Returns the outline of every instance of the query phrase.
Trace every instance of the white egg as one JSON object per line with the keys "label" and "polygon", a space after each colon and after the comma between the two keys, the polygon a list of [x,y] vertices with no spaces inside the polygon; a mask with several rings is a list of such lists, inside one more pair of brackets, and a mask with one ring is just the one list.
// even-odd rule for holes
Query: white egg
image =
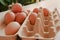
{"label": "white egg", "polygon": [[5,34],[8,35],[12,35],[16,34],[20,27],[20,24],[17,22],[12,22],[8,24],[5,29]]}

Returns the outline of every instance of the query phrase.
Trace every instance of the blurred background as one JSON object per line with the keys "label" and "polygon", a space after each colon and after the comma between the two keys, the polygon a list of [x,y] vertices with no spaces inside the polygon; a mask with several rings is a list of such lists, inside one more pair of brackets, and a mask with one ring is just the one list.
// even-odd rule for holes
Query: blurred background
{"label": "blurred background", "polygon": [[[0,0],[0,12],[5,11],[8,9],[8,5],[11,4],[12,4],[12,0]],[[19,0],[17,1],[23,5],[23,6],[31,4],[36,2],[36,0]],[[16,1],[17,0],[13,0],[14,4]],[[39,1],[40,1],[41,0],[39,0]]]}

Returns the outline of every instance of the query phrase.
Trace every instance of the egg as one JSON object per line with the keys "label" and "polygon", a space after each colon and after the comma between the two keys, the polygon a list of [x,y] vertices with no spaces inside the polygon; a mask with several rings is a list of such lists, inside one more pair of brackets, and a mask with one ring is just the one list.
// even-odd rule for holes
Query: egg
{"label": "egg", "polygon": [[27,15],[25,14],[27,13],[22,12],[21,13],[17,13],[16,15],[16,19],[15,17],[16,22],[20,23],[21,25],[23,23]]}
{"label": "egg", "polygon": [[43,12],[44,16],[48,16],[49,14],[49,10],[45,8],[43,8]]}
{"label": "egg", "polygon": [[7,24],[15,20],[15,14],[12,12],[7,12],[5,15],[4,21],[6,25]]}
{"label": "egg", "polygon": [[11,9],[14,13],[21,12],[22,12],[23,9],[21,4],[17,3],[13,4],[15,5],[12,5]]}
{"label": "egg", "polygon": [[34,7],[33,12],[38,13],[39,11],[39,9],[38,8],[35,8]]}
{"label": "egg", "polygon": [[31,13],[30,17],[29,15],[29,20],[32,25],[34,25],[37,17],[37,14],[33,12],[34,13]]}
{"label": "egg", "polygon": [[8,35],[13,35],[17,33],[20,27],[20,24],[17,22],[12,22],[8,24],[5,29],[5,34]]}

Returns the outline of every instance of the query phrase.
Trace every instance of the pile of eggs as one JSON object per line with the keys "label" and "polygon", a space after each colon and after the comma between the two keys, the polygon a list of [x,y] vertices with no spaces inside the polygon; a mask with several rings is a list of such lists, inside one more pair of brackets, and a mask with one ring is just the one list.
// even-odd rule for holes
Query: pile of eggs
{"label": "pile of eggs", "polygon": [[[41,10],[38,9],[40,8],[34,8],[30,16],[29,15],[29,20],[32,25],[34,25],[38,14]],[[41,8],[44,10],[42,10],[44,14],[44,16],[48,16],[49,14],[49,10],[46,8]]]}
{"label": "pile of eggs", "polygon": [[[18,3],[14,3],[11,7],[10,11],[9,11],[5,14],[4,21],[5,25],[6,24],[5,30],[5,34],[8,35],[12,35],[16,34],[22,24],[26,18],[30,11],[31,10],[25,10],[24,12],[22,5]],[[29,15],[29,20],[32,25],[34,25],[37,17],[37,15],[39,11],[39,9],[38,8],[34,8],[30,16]],[[46,14],[46,9],[43,10],[45,16],[49,15],[48,14],[47,12]]]}
{"label": "pile of eggs", "polygon": [[[50,11],[47,8],[42,8],[42,10],[40,10],[39,8],[34,8],[33,11],[31,13],[28,19],[28,21],[26,22],[26,26],[23,28],[23,31],[25,33],[26,36],[31,37],[31,36],[34,36],[36,32],[38,33],[41,34],[42,37],[44,37],[44,38],[48,38],[48,37],[51,38],[51,37],[54,37],[55,34],[56,33],[52,32],[53,31],[53,29],[49,29],[49,27],[45,25],[48,25],[49,24],[51,26],[52,23],[50,22],[50,18],[49,17],[50,15],[49,14],[50,14]],[[38,25],[38,23],[37,22],[39,22],[38,20],[41,20],[39,19],[41,17],[41,19],[43,19],[43,17],[41,17],[42,16],[41,14],[43,14],[44,18],[45,21],[42,20],[44,22],[44,26],[46,26],[46,27],[43,27],[42,21],[41,24]],[[48,34],[43,33],[42,30],[41,30],[42,28],[40,28],[40,26],[43,27],[44,29],[43,28],[44,32],[49,31],[49,33]],[[43,12],[40,14],[40,12]],[[48,21],[46,21],[47,19]],[[50,23],[47,22],[50,22]],[[39,26],[39,29],[38,26]],[[40,30],[40,31],[37,31]],[[41,32],[41,33],[38,32]],[[46,20],[45,19],[46,18]],[[35,29],[35,28],[37,28]],[[47,17],[48,17],[48,18]],[[37,20],[37,21],[36,21]],[[37,25],[36,24],[37,24]],[[41,25],[42,24],[42,25]],[[40,26],[39,25],[40,25]],[[49,30],[48,29],[49,29]],[[52,30],[52,31],[51,30]],[[22,35],[23,35],[23,34]],[[49,35],[49,36],[48,36]]]}
{"label": "pile of eggs", "polygon": [[5,25],[7,25],[5,28],[5,34],[8,35],[12,35],[16,34],[16,33],[19,29],[22,24],[27,16],[29,12],[29,10],[26,10],[24,11],[21,4],[19,3],[14,3],[11,7],[10,11],[9,11],[5,14],[4,21]]}

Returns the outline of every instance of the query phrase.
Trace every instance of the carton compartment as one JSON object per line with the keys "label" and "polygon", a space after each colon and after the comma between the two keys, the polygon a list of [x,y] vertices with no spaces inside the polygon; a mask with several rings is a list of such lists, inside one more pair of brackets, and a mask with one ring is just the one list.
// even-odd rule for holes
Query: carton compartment
{"label": "carton compartment", "polygon": [[[25,21],[18,32],[18,34],[22,39],[23,40],[37,40],[35,39],[42,40],[54,40],[55,37],[57,32],[56,30],[57,24],[55,24],[54,17],[53,18],[53,13],[51,11],[50,13],[49,17],[50,15],[50,20],[48,17],[44,17],[43,14],[43,12],[39,12],[37,17],[36,20],[35,24],[33,25],[31,25],[29,21],[29,16],[32,14],[30,13],[28,17],[27,17]],[[45,23],[43,22],[46,21]],[[58,21],[57,23],[59,23]],[[55,12],[56,12],[56,11],[55,10]],[[58,13],[57,12],[57,14],[58,14]],[[59,18],[59,17],[58,16],[58,18]],[[47,19],[46,20],[46,18],[47,18]],[[45,24],[46,23],[48,24]]]}
{"label": "carton compartment", "polygon": [[[1,14],[0,17],[1,15],[0,20],[1,20],[0,25],[0,40],[17,40],[17,36],[18,34],[17,33],[19,30],[15,33],[17,34],[11,35],[6,35],[5,32],[5,28],[6,26],[4,22],[4,17],[6,13],[7,12],[11,10],[6,10],[8,11],[2,12],[0,14]],[[22,22],[21,26],[23,24]],[[27,16],[28,16],[28,15],[27,14]]]}

